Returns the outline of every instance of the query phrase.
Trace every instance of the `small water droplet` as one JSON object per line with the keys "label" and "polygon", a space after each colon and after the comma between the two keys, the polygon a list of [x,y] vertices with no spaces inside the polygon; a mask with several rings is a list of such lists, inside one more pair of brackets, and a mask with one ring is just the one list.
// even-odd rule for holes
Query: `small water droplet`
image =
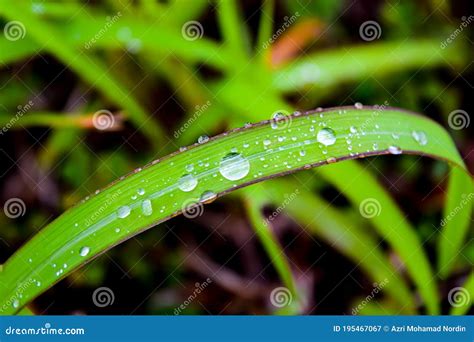
{"label": "small water droplet", "polygon": [[336,139],[335,132],[330,128],[324,128],[320,130],[317,135],[317,141],[326,146],[332,145],[335,143]]}
{"label": "small water droplet", "polygon": [[306,155],[306,151],[304,150],[302,150],[299,152],[300,156],[305,156]]}
{"label": "small water droplet", "polygon": [[243,178],[249,173],[250,169],[250,164],[247,158],[238,153],[229,153],[220,161],[219,171],[223,177],[229,180],[238,180]]}
{"label": "small water droplet", "polygon": [[129,215],[131,211],[130,207],[126,206],[123,206],[118,209],[117,214],[119,218],[125,218]]}
{"label": "small water droplet", "polygon": [[389,154],[390,153],[396,155],[401,154],[402,152],[401,148],[397,146],[392,146],[394,145],[388,147]]}
{"label": "small water droplet", "polygon": [[145,216],[150,216],[152,214],[153,210],[151,201],[148,199],[147,199],[142,202],[142,211]]}
{"label": "small water droplet", "polygon": [[210,203],[216,199],[217,198],[217,194],[214,192],[210,190],[203,192],[200,198],[200,202],[209,203]]}
{"label": "small water droplet", "polygon": [[208,140],[209,142],[209,137],[206,135],[201,135],[200,137],[199,135],[198,142],[200,144],[202,144],[207,142]]}
{"label": "small water droplet", "polygon": [[415,140],[419,144],[423,146],[427,144],[428,140],[426,135],[425,132],[421,131],[413,131],[412,134],[412,136]]}
{"label": "small water droplet", "polygon": [[90,252],[90,248],[86,246],[84,247],[82,247],[79,252],[79,255],[83,257],[87,256],[89,253]]}
{"label": "small water droplet", "polygon": [[116,228],[115,231],[117,233],[121,232],[120,231],[120,228]]}
{"label": "small water droplet", "polygon": [[267,146],[271,144],[271,141],[268,139],[267,139],[263,140],[264,147],[265,146]]}
{"label": "small water droplet", "polygon": [[15,307],[15,309],[19,307],[20,303],[19,300],[15,299],[14,301],[13,299],[12,305],[14,309]]}
{"label": "small water droplet", "polygon": [[355,134],[356,132],[357,134],[357,128],[353,126],[350,127],[350,132]]}
{"label": "small water droplet", "polygon": [[145,194],[145,190],[143,188],[139,188],[137,191],[138,194],[140,195],[144,195]]}
{"label": "small water droplet", "polygon": [[362,103],[358,102],[357,101],[354,105],[356,109],[362,109],[363,107]]}
{"label": "small water droplet", "polygon": [[337,159],[333,157],[331,157],[327,159],[326,158],[326,162],[329,164],[334,163],[338,160]]}
{"label": "small water droplet", "polygon": [[37,287],[40,287],[41,286],[41,282],[39,281],[37,281],[36,284]]}
{"label": "small water droplet", "polygon": [[185,192],[187,192],[191,191],[197,187],[198,181],[193,175],[189,174],[184,174],[178,181],[178,185],[179,189]]}
{"label": "small water droplet", "polygon": [[188,164],[187,166],[186,164],[185,170],[188,172],[192,172],[194,169],[194,164]]}

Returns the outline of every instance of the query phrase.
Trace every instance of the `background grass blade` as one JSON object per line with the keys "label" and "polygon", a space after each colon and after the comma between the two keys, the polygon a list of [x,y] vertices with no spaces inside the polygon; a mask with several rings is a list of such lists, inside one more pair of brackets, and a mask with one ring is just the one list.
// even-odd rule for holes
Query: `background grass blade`
{"label": "background grass blade", "polygon": [[381,235],[387,240],[404,262],[410,275],[414,280],[427,307],[429,313],[434,314],[439,313],[439,307],[435,278],[427,257],[418,236],[396,204],[371,175],[367,170],[354,163],[349,164],[342,163],[335,165],[331,165],[318,171],[322,176],[329,180],[353,203],[354,207],[359,208],[361,215],[365,215]]}
{"label": "background grass blade", "polygon": [[297,196],[293,196],[291,200],[287,200],[288,192],[300,188],[297,183],[284,179],[278,179],[262,183],[267,199],[277,207],[284,203],[285,212],[303,225],[302,229],[307,230],[333,247],[363,269],[370,279],[374,282],[385,285],[381,290],[398,303],[403,303],[403,307],[399,307],[400,312],[413,315],[416,311],[414,299],[408,286],[398,271],[390,263],[388,258],[381,249],[377,240],[370,232],[334,208],[328,203],[315,194],[300,191]]}
{"label": "background grass blade", "polygon": [[[246,185],[306,168],[328,164],[342,160],[373,155],[406,153],[428,155],[449,161],[457,167],[464,168],[464,164],[449,136],[442,127],[427,118],[395,109],[382,110],[371,107],[340,107],[282,118],[278,121],[264,122],[218,136],[204,144],[197,144],[139,169],[70,209],[51,223],[12,256],[4,265],[0,277],[0,306],[5,314],[15,313],[39,294],[78,267],[119,243],[159,223],[184,211],[203,210],[203,205],[222,195]],[[413,132],[423,132],[426,138],[422,143],[413,137]],[[22,298],[15,298],[18,287],[24,289]],[[435,305],[431,301],[426,303],[435,312]],[[47,242],[48,249],[41,248]]]}
{"label": "background grass blade", "polygon": [[471,217],[474,195],[471,177],[461,170],[457,169],[452,169],[449,177],[448,186],[448,190],[446,194],[446,204],[444,208],[444,216],[442,220],[438,242],[438,269],[441,277],[447,277],[455,264],[459,254],[462,253],[464,241],[471,223]]}

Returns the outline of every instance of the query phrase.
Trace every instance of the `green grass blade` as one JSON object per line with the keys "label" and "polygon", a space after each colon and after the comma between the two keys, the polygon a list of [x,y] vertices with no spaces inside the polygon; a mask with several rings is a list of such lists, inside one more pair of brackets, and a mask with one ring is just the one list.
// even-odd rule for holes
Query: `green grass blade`
{"label": "green grass blade", "polygon": [[263,183],[267,192],[268,200],[273,202],[277,206],[285,204],[284,210],[293,218],[302,224],[303,228],[311,232],[351,260],[366,273],[371,280],[379,284],[386,284],[382,290],[399,303],[403,303],[402,313],[411,314],[416,313],[414,299],[407,285],[398,272],[388,260],[388,256],[384,254],[375,238],[355,222],[344,215],[320,198],[316,194],[300,191],[297,196],[292,196],[291,200],[286,200],[288,191],[299,188],[298,183],[279,179]]}
{"label": "green grass blade", "polygon": [[473,305],[474,301],[474,272],[471,272],[462,287],[451,289],[450,296],[448,295],[451,306],[450,315],[465,315]]}
{"label": "green grass blade", "polygon": [[474,195],[471,177],[461,170],[457,169],[452,169],[450,174],[446,196],[446,202],[438,243],[438,268],[440,275],[444,278],[448,276],[453,267],[458,256],[463,249],[463,244],[471,223],[471,217]]}
{"label": "green grass blade", "polygon": [[135,127],[143,132],[155,146],[159,146],[159,142],[164,142],[164,131],[159,124],[150,117],[138,102],[134,99],[132,94],[111,76],[107,69],[100,60],[92,56],[87,56],[78,51],[67,44],[68,41],[60,31],[40,20],[26,9],[19,6],[1,6],[0,13],[12,20],[18,20],[22,22],[28,23],[27,32],[35,40],[45,49],[51,53],[69,67],[75,71],[85,80],[93,86],[100,90],[104,95],[125,109]]}
{"label": "green grass blade", "polygon": [[[465,168],[452,140],[443,128],[429,119],[397,109],[386,109],[341,107],[287,117],[271,122],[267,121],[220,135],[203,144],[198,144],[168,156],[132,173],[86,199],[64,213],[42,230],[11,257],[3,266],[3,270],[0,274],[0,307],[4,308],[3,314],[13,314],[45,290],[85,263],[121,242],[157,224],[186,211],[203,210],[203,205],[231,191],[253,183],[299,170],[353,158],[400,152],[427,155],[446,160],[458,167]],[[421,144],[412,137],[413,130],[425,132],[427,139],[426,144]],[[351,134],[351,126],[363,128],[363,134]],[[179,180],[186,173],[191,173],[197,184],[188,177],[185,183]],[[14,298],[18,287],[24,289],[22,299]],[[353,142],[353,149],[349,152],[346,140],[350,136]],[[374,115],[381,114],[376,117],[377,125],[366,125],[374,119]],[[379,150],[373,151],[374,143],[378,144]],[[224,161],[227,166],[222,170],[220,164]],[[392,138],[394,133],[398,134],[398,139]],[[235,157],[236,152],[242,159]]]}
{"label": "green grass blade", "polygon": [[439,313],[439,306],[435,278],[422,244],[414,229],[405,218],[403,214],[391,197],[378,183],[376,179],[363,167],[354,163],[341,163],[317,170],[320,174],[338,188],[340,192],[346,195],[356,208],[361,208],[361,215],[365,214],[364,203],[369,211],[371,205],[375,209],[374,213],[369,213],[369,220],[381,235],[387,240],[404,262],[410,275],[414,280],[427,307],[429,313],[434,314]]}
{"label": "green grass blade", "polygon": [[244,205],[249,219],[252,224],[253,228],[281,279],[283,284],[286,286],[292,295],[292,305],[290,309],[294,308],[295,312],[289,312],[294,314],[298,313],[299,301],[300,298],[292,272],[284,251],[277,239],[272,230],[271,223],[264,219],[262,215],[261,209],[266,202],[265,199],[262,188],[254,187],[251,189],[246,189],[243,196],[244,200]]}
{"label": "green grass blade", "polygon": [[293,63],[276,72],[274,76],[274,85],[277,89],[288,92],[307,87],[316,87],[325,91],[341,83],[355,81],[369,77],[384,76],[398,72],[402,70],[432,67],[442,65],[462,65],[465,59],[465,54],[460,53],[460,49],[454,44],[445,49],[440,49],[440,39],[431,39],[433,40],[383,42],[323,51],[299,59]]}

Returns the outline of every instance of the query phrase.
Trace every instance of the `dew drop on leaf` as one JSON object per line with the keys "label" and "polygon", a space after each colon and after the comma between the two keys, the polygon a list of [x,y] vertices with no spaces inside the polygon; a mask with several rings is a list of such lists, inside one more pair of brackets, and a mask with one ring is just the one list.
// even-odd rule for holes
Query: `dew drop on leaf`
{"label": "dew drop on leaf", "polygon": [[80,256],[84,257],[88,255],[90,251],[90,248],[86,246],[84,247],[82,247],[79,252]]}
{"label": "dew drop on leaf", "polygon": [[317,134],[317,141],[326,146],[332,145],[335,143],[336,139],[335,132],[330,128],[322,128]]}
{"label": "dew drop on leaf", "polygon": [[187,192],[191,191],[196,188],[196,187],[198,183],[197,179],[192,175],[190,174],[184,174],[178,181],[178,185],[179,189],[185,192]]}
{"label": "dew drop on leaf", "polygon": [[142,211],[145,216],[150,216],[152,214],[153,210],[151,201],[148,199],[147,199],[142,202]]}
{"label": "dew drop on leaf", "polygon": [[412,133],[412,137],[414,138],[417,143],[423,146],[427,144],[428,140],[426,135],[425,132],[421,131],[413,131]]}
{"label": "dew drop on leaf", "polygon": [[210,203],[216,199],[217,198],[217,194],[214,192],[210,190],[203,192],[200,198],[200,202],[209,203]]}
{"label": "dew drop on leaf", "polygon": [[123,206],[118,209],[117,214],[119,218],[124,218],[130,215],[131,210],[129,206]]}
{"label": "dew drop on leaf", "polygon": [[219,171],[223,177],[229,180],[238,180],[244,178],[249,173],[250,169],[250,164],[247,158],[238,153],[233,152],[226,155],[220,162]]}
{"label": "dew drop on leaf", "polygon": [[388,150],[391,154],[397,155],[402,153],[402,151],[400,147],[396,146],[390,146],[389,145]]}
{"label": "dew drop on leaf", "polygon": [[200,137],[199,135],[198,142],[200,144],[202,144],[207,142],[208,140],[209,142],[209,137],[206,135],[201,135]]}

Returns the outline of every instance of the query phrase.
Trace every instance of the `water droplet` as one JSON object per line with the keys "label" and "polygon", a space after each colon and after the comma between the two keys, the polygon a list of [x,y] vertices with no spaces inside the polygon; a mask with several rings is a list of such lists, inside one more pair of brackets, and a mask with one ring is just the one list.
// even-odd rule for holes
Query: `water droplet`
{"label": "water droplet", "polygon": [[336,158],[332,157],[329,158],[325,161],[329,164],[334,163],[338,160]]}
{"label": "water droplet", "polygon": [[268,139],[267,139],[263,140],[264,147],[265,146],[267,146],[271,144],[271,141]]}
{"label": "water droplet", "polygon": [[356,109],[362,109],[363,107],[362,103],[358,102],[357,101],[354,105]]}
{"label": "water droplet", "polygon": [[389,153],[396,155],[401,154],[402,152],[401,148],[397,146],[389,146],[388,149]]}
{"label": "water droplet", "polygon": [[143,188],[139,188],[137,191],[138,194],[140,195],[144,195],[145,194],[145,190]]}
{"label": "water droplet", "polygon": [[378,149],[378,144],[376,143],[374,143],[372,147],[374,151]]}
{"label": "water droplet", "polygon": [[185,170],[188,172],[192,172],[194,169],[194,164],[188,164],[187,166],[186,164]]}
{"label": "water droplet", "polygon": [[305,156],[306,155],[306,151],[304,150],[302,150],[299,152],[300,156]]}
{"label": "water droplet", "polygon": [[250,163],[245,157],[238,153],[229,153],[220,161],[219,171],[223,177],[229,180],[238,180],[243,178],[249,173],[250,169]]}
{"label": "water droplet", "polygon": [[13,308],[15,308],[15,309],[19,307],[20,303],[19,300],[15,299],[12,304]]}
{"label": "water droplet", "polygon": [[178,184],[179,189],[185,192],[187,192],[191,191],[197,187],[198,181],[193,175],[189,174],[185,174],[179,179]]}
{"label": "water droplet", "polygon": [[82,247],[79,252],[79,255],[83,257],[87,256],[89,253],[90,252],[90,248],[86,246],[84,247]]}
{"label": "water droplet", "polygon": [[395,133],[393,133],[391,134],[393,138],[398,140],[399,138],[399,134]]}
{"label": "water droplet", "polygon": [[209,142],[209,137],[206,135],[201,135],[200,137],[199,135],[198,142],[200,144],[202,144],[207,142],[208,140]]}
{"label": "water droplet", "polygon": [[130,207],[126,206],[123,206],[118,209],[117,214],[119,218],[123,218],[128,217],[131,211]]}
{"label": "water droplet", "polygon": [[150,216],[152,214],[153,210],[151,202],[149,199],[147,199],[142,202],[142,211],[145,216]]}
{"label": "water droplet", "polygon": [[317,141],[326,146],[332,145],[335,143],[336,139],[335,132],[330,128],[324,128],[320,130],[317,135]]}
{"label": "water droplet", "polygon": [[417,142],[421,145],[423,146],[427,144],[428,140],[426,135],[425,132],[421,131],[413,131],[412,134],[412,136],[415,140]]}
{"label": "water droplet", "polygon": [[356,127],[352,126],[350,128],[350,132],[353,133],[357,133],[357,131]]}
{"label": "water droplet", "polygon": [[40,287],[41,286],[41,282],[39,281],[37,281],[36,284],[37,287]]}
{"label": "water droplet", "polygon": [[116,228],[115,231],[117,233],[121,232],[120,231],[120,228]]}
{"label": "water droplet", "polygon": [[205,203],[209,203],[213,201],[217,198],[217,194],[214,192],[209,190],[204,192],[203,192],[200,198],[200,201]]}

